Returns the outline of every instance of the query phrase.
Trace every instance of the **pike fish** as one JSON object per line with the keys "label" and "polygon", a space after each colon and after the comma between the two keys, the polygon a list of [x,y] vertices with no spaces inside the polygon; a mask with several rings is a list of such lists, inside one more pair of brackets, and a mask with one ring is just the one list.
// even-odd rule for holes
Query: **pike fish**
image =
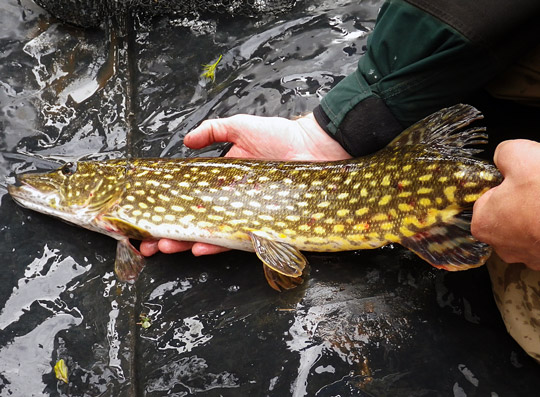
{"label": "pike fish", "polygon": [[181,159],[149,158],[69,162],[54,172],[19,175],[19,183],[8,187],[12,198],[22,206],[113,237],[118,240],[115,270],[121,280],[134,281],[144,265],[144,259],[129,240],[166,238],[210,243],[239,250],[254,251],[263,263],[264,273],[270,285],[277,290],[292,288],[302,282],[301,276],[307,261],[301,251],[331,252],[377,248],[392,243],[399,243],[435,267],[455,271],[481,266],[490,254],[490,247],[474,238],[469,231],[473,203],[484,193],[501,182],[502,176],[492,164],[473,158],[479,150],[467,146],[488,142],[483,128],[462,128],[483,116],[474,107],[461,104],[439,111],[411,126],[380,151],[364,157],[340,161],[308,163],[225,158],[185,158]]}

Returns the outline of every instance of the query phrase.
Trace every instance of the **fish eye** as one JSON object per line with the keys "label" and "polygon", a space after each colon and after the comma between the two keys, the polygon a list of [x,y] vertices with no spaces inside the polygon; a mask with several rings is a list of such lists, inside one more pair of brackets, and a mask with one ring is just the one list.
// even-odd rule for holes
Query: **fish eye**
{"label": "fish eye", "polygon": [[77,169],[77,167],[76,163],[72,162],[69,162],[65,164],[60,168],[61,173],[65,176],[69,176],[75,173]]}

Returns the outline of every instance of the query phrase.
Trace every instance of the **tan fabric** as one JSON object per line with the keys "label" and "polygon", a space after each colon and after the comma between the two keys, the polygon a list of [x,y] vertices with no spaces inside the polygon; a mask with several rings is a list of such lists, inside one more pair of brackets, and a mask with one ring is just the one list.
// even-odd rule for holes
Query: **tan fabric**
{"label": "tan fabric", "polygon": [[491,279],[493,291],[497,305],[501,313],[508,332],[521,346],[528,354],[540,362],[540,271],[534,271],[521,264],[508,264],[501,260],[497,255],[493,254],[487,263],[488,268]]}
{"label": "tan fabric", "polygon": [[507,71],[490,83],[486,88],[490,94],[498,98],[510,100],[533,106],[540,106],[540,46],[538,46],[517,62]]}

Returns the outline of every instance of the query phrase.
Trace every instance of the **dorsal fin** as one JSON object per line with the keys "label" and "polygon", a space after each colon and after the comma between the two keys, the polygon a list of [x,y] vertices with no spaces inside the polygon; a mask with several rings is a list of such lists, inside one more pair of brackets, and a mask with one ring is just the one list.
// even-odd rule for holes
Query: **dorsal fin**
{"label": "dorsal fin", "polygon": [[397,147],[409,145],[423,145],[436,151],[441,153],[469,157],[483,150],[480,149],[466,148],[464,146],[482,144],[487,143],[487,135],[484,127],[479,127],[471,128],[461,131],[458,130],[483,117],[479,111],[471,105],[462,104],[458,104],[451,107],[442,109],[428,116],[414,124],[405,130],[390,143],[387,147]]}

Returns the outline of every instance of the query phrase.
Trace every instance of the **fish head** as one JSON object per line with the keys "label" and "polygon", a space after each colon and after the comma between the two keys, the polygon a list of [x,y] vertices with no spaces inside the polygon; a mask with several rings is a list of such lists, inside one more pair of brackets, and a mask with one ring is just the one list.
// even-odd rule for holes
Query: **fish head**
{"label": "fish head", "polygon": [[118,198],[122,191],[123,183],[125,179],[125,168],[112,163],[85,161],[79,162],[69,162],[54,171],[45,173],[29,173],[16,176],[18,183],[8,186],[8,190],[13,199],[21,206],[35,211],[56,217],[77,225],[90,228],[95,219],[105,208],[109,208]]}

